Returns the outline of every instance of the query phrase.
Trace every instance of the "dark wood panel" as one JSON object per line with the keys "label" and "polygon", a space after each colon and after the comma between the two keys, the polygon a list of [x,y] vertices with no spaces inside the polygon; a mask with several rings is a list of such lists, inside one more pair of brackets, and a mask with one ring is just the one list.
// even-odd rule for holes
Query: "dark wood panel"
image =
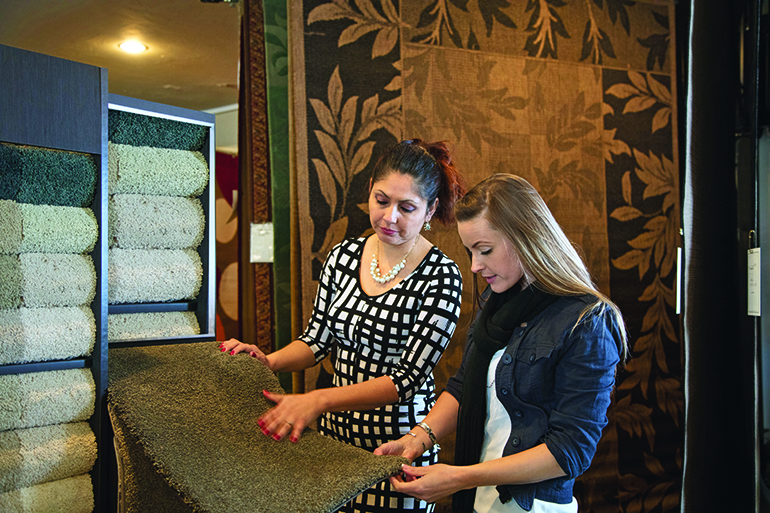
{"label": "dark wood panel", "polygon": [[49,56],[0,44],[0,141],[96,154],[100,154],[102,150],[101,117],[101,68]]}

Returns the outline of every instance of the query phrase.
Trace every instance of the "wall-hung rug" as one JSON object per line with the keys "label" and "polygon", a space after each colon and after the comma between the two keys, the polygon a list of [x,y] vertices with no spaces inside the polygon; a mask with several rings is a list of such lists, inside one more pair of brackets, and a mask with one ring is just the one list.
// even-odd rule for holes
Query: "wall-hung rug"
{"label": "wall-hung rug", "polygon": [[120,474],[120,499],[126,512],[152,511],[241,512],[331,512],[374,484],[398,472],[405,459],[397,457],[375,456],[368,452],[324,437],[309,429],[297,444],[284,440],[277,442],[261,433],[255,421],[272,405],[262,397],[262,389],[283,393],[276,377],[255,359],[245,355],[231,356],[221,352],[214,341],[202,343],[110,349],[108,403],[115,432]]}

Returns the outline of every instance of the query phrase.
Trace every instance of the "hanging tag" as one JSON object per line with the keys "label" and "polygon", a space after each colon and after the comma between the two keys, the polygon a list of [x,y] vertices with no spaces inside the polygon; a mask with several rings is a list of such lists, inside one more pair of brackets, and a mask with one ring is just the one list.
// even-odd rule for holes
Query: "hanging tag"
{"label": "hanging tag", "polygon": [[753,316],[760,316],[760,310],[761,306],[760,301],[761,296],[760,263],[760,248],[753,248],[748,250],[748,315]]}

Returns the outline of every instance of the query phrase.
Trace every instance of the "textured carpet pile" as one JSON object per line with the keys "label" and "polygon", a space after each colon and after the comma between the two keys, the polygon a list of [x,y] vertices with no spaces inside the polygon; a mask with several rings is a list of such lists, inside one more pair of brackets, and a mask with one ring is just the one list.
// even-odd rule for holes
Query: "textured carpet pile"
{"label": "textured carpet pile", "polygon": [[191,249],[179,250],[126,250],[115,248],[109,251],[108,278],[109,282],[108,296],[110,304],[177,301],[193,299],[198,295],[202,282],[203,269],[199,254]]}
{"label": "textured carpet pile", "polygon": [[205,224],[205,218],[200,200],[196,198],[123,194],[116,194],[110,198],[109,209],[110,246],[125,249],[181,249],[198,247],[203,239]]}
{"label": "textured carpet pile", "polygon": [[108,141],[119,144],[137,146],[146,146],[193,151],[200,151],[206,140],[210,128],[206,126],[116,110],[110,110],[108,122]]}
{"label": "textured carpet pile", "polygon": [[199,152],[149,147],[138,147],[111,143],[109,144],[108,163],[108,186],[110,194],[137,194],[192,197],[201,195],[208,183],[209,174],[208,165],[203,155]]}
{"label": "textured carpet pile", "polygon": [[127,340],[154,339],[191,336],[200,334],[200,326],[194,312],[155,312],[120,314],[109,314],[108,319],[108,341]]}
{"label": "textured carpet pile", "polygon": [[91,354],[95,343],[96,324],[93,312],[88,306],[75,307],[0,309],[0,365],[83,357]]}
{"label": "textured carpet pile", "polygon": [[111,419],[115,430],[125,511],[268,512],[331,512],[374,484],[398,472],[405,460],[399,457],[375,456],[368,452],[324,437],[312,430],[306,431],[298,444],[283,440],[278,442],[262,434],[256,424],[257,418],[271,407],[261,394],[262,389],[283,392],[277,379],[264,365],[246,355],[230,356],[220,352],[215,342],[111,349],[109,357],[109,384],[108,401]]}
{"label": "textured carpet pile", "polygon": [[94,158],[90,155],[64,151],[0,143],[0,199],[11,200],[29,204],[80,207],[86,207],[91,205],[96,187],[98,171]]}
{"label": "textured carpet pile", "polygon": [[44,426],[62,423],[85,421],[93,415],[95,404],[95,385],[91,369],[85,368],[18,374],[0,375],[0,431]]}
{"label": "textured carpet pile", "polygon": [[0,493],[0,510],[4,513],[91,513],[94,509],[94,495],[90,475],[84,473],[83,475],[50,482],[4,493]]}

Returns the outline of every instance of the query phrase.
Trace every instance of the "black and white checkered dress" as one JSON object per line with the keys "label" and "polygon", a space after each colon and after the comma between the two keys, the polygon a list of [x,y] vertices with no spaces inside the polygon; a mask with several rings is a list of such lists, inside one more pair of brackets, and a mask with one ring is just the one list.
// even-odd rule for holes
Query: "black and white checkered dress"
{"label": "black and white checkered dress", "polygon": [[[327,413],[321,418],[320,431],[328,436],[371,451],[387,441],[398,439],[424,418],[435,402],[433,372],[454,331],[460,313],[462,278],[458,266],[434,246],[414,271],[393,288],[378,296],[369,296],[362,290],[359,278],[359,269],[366,238],[345,240],[333,249],[325,262],[309,325],[300,339],[307,343],[319,362],[335,348],[333,363],[335,371],[334,386],[345,386],[384,376],[391,377],[399,396],[399,402],[368,411],[351,411]],[[369,512],[403,510],[432,511],[433,505],[392,491],[387,480],[358,497],[339,511],[364,511]],[[414,461],[417,466],[437,463],[437,452],[430,451]]]}

